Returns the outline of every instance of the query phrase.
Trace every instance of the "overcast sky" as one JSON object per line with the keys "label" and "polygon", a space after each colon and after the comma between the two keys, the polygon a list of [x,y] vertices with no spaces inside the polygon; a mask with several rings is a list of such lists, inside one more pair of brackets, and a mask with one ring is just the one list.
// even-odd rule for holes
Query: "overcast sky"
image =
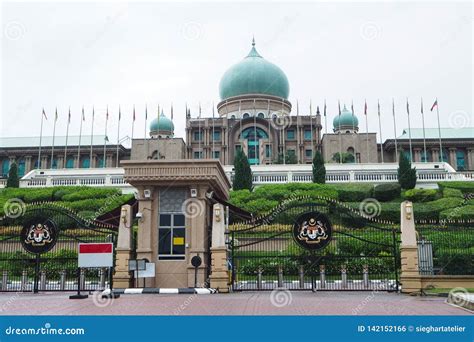
{"label": "overcast sky", "polygon": [[434,99],[438,96],[442,127],[474,126],[473,111],[472,34],[473,14],[471,2],[377,3],[297,3],[292,1],[275,3],[230,2],[226,3],[182,3],[160,2],[132,3],[89,2],[79,3],[2,3],[2,51],[1,136],[38,136],[43,105],[49,118],[44,127],[44,135],[52,135],[54,108],[58,106],[59,116],[56,132],[65,136],[68,106],[72,112],[70,134],[77,135],[79,131],[80,109],[83,104],[87,113],[82,134],[90,134],[92,105],[96,108],[95,133],[104,133],[105,109],[109,105],[110,117],[108,128],[110,140],[116,142],[118,105],[122,108],[121,136],[131,135],[132,107],[136,104],[135,138],[144,134],[144,106],[148,103],[149,117],[155,117],[158,104],[164,107],[167,116],[172,102],[174,106],[176,136],[184,136],[184,110],[186,101],[195,116],[200,101],[205,114],[212,115],[212,103],[219,103],[218,84],[224,72],[248,53],[254,34],[257,49],[262,56],[282,68],[290,81],[290,101],[295,105],[298,98],[302,114],[307,114],[311,98],[314,108],[327,100],[329,124],[337,113],[337,101],[348,104],[353,100],[362,133],[366,130],[362,112],[365,98],[369,106],[369,131],[378,131],[377,113],[377,99],[381,99],[383,138],[393,137],[391,99],[395,97],[398,136],[407,125],[406,98],[410,101],[412,127],[421,127],[420,98],[424,98],[426,127],[436,127],[436,117],[428,111]]}

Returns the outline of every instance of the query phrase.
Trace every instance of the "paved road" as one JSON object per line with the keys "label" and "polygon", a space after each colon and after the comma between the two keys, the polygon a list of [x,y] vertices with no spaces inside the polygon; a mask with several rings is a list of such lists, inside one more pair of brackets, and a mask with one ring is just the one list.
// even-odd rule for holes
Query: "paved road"
{"label": "paved road", "polygon": [[91,295],[88,299],[80,300],[69,300],[68,296],[72,293],[48,293],[32,294],[0,293],[0,315],[7,315],[471,315],[467,311],[450,305],[445,302],[445,298],[437,297],[418,297],[382,292],[378,293],[370,292],[295,292],[278,291],[276,292],[248,292],[228,294],[196,295],[123,295],[119,298],[114,300],[103,300],[97,295]]}

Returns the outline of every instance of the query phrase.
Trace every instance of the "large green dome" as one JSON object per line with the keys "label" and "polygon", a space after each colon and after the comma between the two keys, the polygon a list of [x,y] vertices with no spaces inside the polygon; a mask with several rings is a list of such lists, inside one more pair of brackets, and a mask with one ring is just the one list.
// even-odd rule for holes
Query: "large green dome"
{"label": "large green dome", "polygon": [[236,96],[250,94],[263,94],[275,96],[282,98],[287,99],[289,95],[289,83],[287,78],[283,71],[277,66],[267,61],[259,55],[255,48],[255,42],[253,41],[251,50],[247,57],[227,70],[220,81],[219,90],[221,100]]}
{"label": "large green dome", "polygon": [[357,117],[350,111],[344,106],[345,107],[341,110],[341,114],[336,116],[333,121],[333,127],[335,131],[339,130],[339,128],[344,129],[350,128],[350,129],[354,128],[358,128],[358,124],[359,124]]}
{"label": "large green dome", "polygon": [[174,130],[174,125],[172,121],[164,115],[163,111],[162,111],[159,120],[158,119],[158,118],[153,119],[150,124],[150,132],[157,132],[155,131],[162,132],[173,132]]}

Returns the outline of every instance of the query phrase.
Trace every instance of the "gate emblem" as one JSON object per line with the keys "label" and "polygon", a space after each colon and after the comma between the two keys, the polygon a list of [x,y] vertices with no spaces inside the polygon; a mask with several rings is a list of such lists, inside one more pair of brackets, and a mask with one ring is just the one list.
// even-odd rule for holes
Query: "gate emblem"
{"label": "gate emblem", "polygon": [[324,248],[330,242],[332,235],[332,228],[329,219],[324,215],[318,212],[311,212],[300,215],[295,221],[293,229],[293,235],[297,243],[303,248],[313,250]]}
{"label": "gate emblem", "polygon": [[55,225],[50,219],[42,223],[33,221],[29,223],[24,226],[21,232],[21,241],[24,248],[27,251],[35,254],[44,253],[52,249],[56,243],[57,238],[56,233],[56,229]]}

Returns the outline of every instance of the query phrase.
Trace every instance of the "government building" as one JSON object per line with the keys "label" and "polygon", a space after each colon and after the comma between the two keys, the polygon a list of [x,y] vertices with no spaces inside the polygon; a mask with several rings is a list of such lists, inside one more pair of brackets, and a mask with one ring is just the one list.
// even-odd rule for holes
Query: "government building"
{"label": "government building", "polygon": [[[396,139],[387,139],[382,143],[378,142],[377,132],[361,132],[359,128],[359,118],[343,104],[333,121],[331,127],[324,127],[326,110],[320,110],[319,106],[304,113],[294,104],[289,101],[290,85],[287,77],[281,69],[260,55],[253,40],[250,51],[243,60],[232,66],[222,76],[219,86],[220,100],[217,105],[217,114],[192,113],[186,108],[185,137],[175,137],[174,122],[163,112],[149,124],[149,137],[132,140],[130,148],[110,143],[106,136],[69,136],[67,141],[65,136],[56,136],[53,149],[53,138],[43,136],[39,155],[40,137],[0,137],[0,178],[6,178],[12,163],[16,163],[21,177],[36,169],[94,169],[119,167],[122,160],[170,159],[218,159],[222,165],[231,167],[237,150],[243,150],[252,166],[267,166],[279,164],[296,165],[311,164],[315,152],[320,151],[328,165],[343,164],[377,164],[397,162],[397,152],[402,151],[416,163],[431,162],[444,162],[450,165],[452,171],[474,171],[474,128],[441,128],[441,140],[437,129],[426,128],[424,134],[421,128],[404,129]],[[323,134],[323,127],[327,133]]]}

